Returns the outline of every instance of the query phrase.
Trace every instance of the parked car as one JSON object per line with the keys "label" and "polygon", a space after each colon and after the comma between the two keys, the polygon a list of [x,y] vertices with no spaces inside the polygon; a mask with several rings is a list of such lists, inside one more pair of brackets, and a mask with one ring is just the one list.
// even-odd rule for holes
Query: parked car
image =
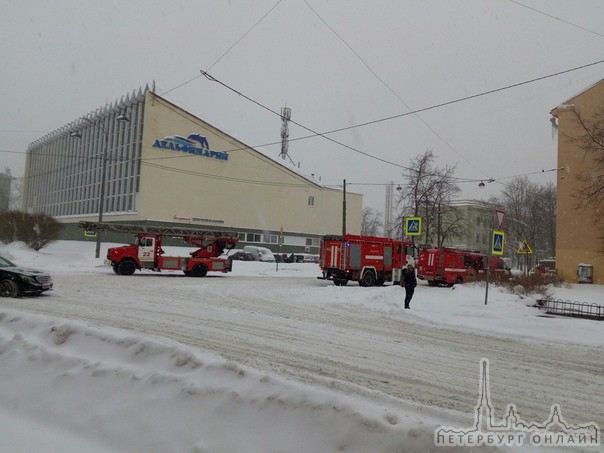
{"label": "parked car", "polygon": [[237,250],[233,252],[235,253],[229,253],[228,257],[229,255],[234,260],[250,261],[254,261],[255,257],[252,253],[241,250]]}
{"label": "parked car", "polygon": [[288,254],[284,253],[274,253],[273,255],[277,263],[291,263],[292,261],[290,259]]}
{"label": "parked car", "polygon": [[256,261],[260,261],[267,262],[275,262],[275,258],[271,250],[267,248],[263,247],[255,246],[244,246],[243,250],[250,253],[254,255]]}
{"label": "parked car", "polygon": [[38,270],[23,268],[0,256],[0,297],[18,297],[24,295],[39,295],[44,292],[52,289],[53,283],[50,275],[44,272]]}

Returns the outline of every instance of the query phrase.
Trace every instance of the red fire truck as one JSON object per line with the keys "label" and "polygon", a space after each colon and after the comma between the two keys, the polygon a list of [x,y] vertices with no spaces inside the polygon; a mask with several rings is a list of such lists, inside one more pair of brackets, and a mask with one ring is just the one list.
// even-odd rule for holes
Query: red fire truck
{"label": "red fire truck", "polygon": [[322,275],[319,279],[332,280],[336,286],[344,286],[350,281],[358,281],[360,286],[380,286],[386,282],[392,281],[396,284],[400,282],[401,268],[413,260],[414,252],[413,243],[389,238],[353,235],[348,234],[343,236],[324,236],[321,241],[319,263],[322,270]]}
{"label": "red fire truck", "polygon": [[554,258],[550,258],[548,259],[544,259],[539,261],[529,272],[530,275],[553,276],[556,275],[556,262]]}
{"label": "red fire truck", "polygon": [[[486,277],[486,267],[489,260],[488,255],[477,252],[445,247],[420,250],[417,266],[417,277],[422,280],[427,280],[429,286],[447,285],[450,286],[472,280],[480,279]],[[512,275],[502,258],[492,255],[491,260],[490,272],[496,275]]]}
{"label": "red fire truck", "polygon": [[[232,271],[232,258],[218,258],[224,251],[232,249],[238,243],[238,237],[236,233],[226,233],[175,227],[160,227],[105,223],[80,222],[79,226],[88,231],[109,231],[135,234],[132,244],[108,249],[106,263],[112,266],[114,272],[119,275],[132,275],[136,269],[149,269],[154,271],[169,270],[182,270],[186,276],[204,277],[208,271],[214,271],[226,273]],[[162,247],[164,237],[178,238],[198,249],[190,253],[190,257],[165,256]]]}

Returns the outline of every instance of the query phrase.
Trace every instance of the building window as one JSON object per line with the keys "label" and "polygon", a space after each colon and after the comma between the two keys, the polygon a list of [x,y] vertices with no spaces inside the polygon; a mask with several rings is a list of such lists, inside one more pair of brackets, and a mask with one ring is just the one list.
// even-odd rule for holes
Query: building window
{"label": "building window", "polygon": [[314,206],[314,200],[315,202],[314,196],[308,196],[308,206]]}
{"label": "building window", "polygon": [[264,242],[270,244],[277,244],[278,242],[278,235],[272,234],[265,234],[264,237]]}
{"label": "building window", "polygon": [[306,238],[306,246],[318,247],[319,245],[319,238]]}
{"label": "building window", "polygon": [[262,235],[260,234],[251,233],[247,233],[246,238],[246,242],[250,242],[251,243],[255,242],[258,243],[262,242]]}

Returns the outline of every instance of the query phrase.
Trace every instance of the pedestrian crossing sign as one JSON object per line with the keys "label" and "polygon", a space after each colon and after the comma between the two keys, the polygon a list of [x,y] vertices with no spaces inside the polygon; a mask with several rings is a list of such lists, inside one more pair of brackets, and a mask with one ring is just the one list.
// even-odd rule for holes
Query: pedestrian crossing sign
{"label": "pedestrian crossing sign", "polygon": [[492,239],[492,255],[504,255],[504,246],[505,234],[503,231],[495,230],[494,229]]}
{"label": "pedestrian crossing sign", "polygon": [[405,220],[405,236],[417,236],[421,235],[421,221],[422,221],[421,217],[406,217]]}
{"label": "pedestrian crossing sign", "polygon": [[531,254],[533,253],[531,248],[526,240],[523,240],[516,252],[518,254]]}

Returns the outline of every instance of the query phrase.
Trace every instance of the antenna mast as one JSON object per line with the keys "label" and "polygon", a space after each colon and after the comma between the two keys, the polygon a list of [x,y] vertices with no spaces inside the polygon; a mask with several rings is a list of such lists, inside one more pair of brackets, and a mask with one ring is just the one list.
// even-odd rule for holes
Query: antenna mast
{"label": "antenna mast", "polygon": [[282,125],[281,130],[281,136],[282,140],[281,147],[280,157],[285,160],[288,155],[289,132],[288,128],[288,124],[291,118],[291,109],[287,107],[283,107],[281,110]]}

